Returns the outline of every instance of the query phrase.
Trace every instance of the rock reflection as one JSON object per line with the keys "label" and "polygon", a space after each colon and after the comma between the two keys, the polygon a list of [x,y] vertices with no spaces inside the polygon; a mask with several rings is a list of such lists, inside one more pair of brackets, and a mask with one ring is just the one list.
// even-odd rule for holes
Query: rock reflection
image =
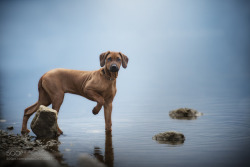
{"label": "rock reflection", "polygon": [[184,141],[157,141],[157,143],[162,144],[175,145],[175,146],[179,145],[183,145],[184,143]]}
{"label": "rock reflection", "polygon": [[157,141],[160,144],[178,145],[179,145],[183,144],[185,140],[185,136],[182,133],[173,131],[168,131],[166,132],[160,133],[155,135],[152,139]]}
{"label": "rock reflection", "polygon": [[180,116],[172,115],[168,115],[173,119],[186,120],[196,120],[197,118],[197,116]]}
{"label": "rock reflection", "polygon": [[63,157],[63,155],[59,150],[59,146],[61,143],[58,138],[58,137],[54,139],[39,139],[39,138],[35,141],[39,143],[40,142],[43,147],[43,149],[47,151],[51,154],[52,154],[53,158],[55,158],[59,164],[64,166],[68,166],[65,161]]}
{"label": "rock reflection", "polygon": [[101,162],[105,164],[109,167],[113,167],[114,163],[114,152],[112,142],[112,133],[110,132],[106,132],[105,143],[105,154],[103,155],[100,147],[95,147],[94,150],[94,156]]}

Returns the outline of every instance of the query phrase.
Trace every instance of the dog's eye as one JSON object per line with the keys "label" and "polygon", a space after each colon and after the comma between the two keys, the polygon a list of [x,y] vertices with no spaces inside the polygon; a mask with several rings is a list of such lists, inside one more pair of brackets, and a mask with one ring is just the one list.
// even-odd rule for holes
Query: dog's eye
{"label": "dog's eye", "polygon": [[112,61],[112,58],[110,57],[106,60],[111,61]]}
{"label": "dog's eye", "polygon": [[120,62],[122,60],[119,58],[117,58],[117,61]]}

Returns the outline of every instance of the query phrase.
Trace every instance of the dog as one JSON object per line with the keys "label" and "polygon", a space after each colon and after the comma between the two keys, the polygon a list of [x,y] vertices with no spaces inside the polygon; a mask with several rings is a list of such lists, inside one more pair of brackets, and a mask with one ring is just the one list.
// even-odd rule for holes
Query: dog
{"label": "dog", "polygon": [[[100,64],[101,68],[95,71],[85,71],[65,69],[54,69],[44,74],[40,79],[38,85],[39,97],[37,102],[24,110],[23,120],[21,132],[23,134],[29,133],[31,131],[27,129],[27,122],[31,115],[37,111],[40,105],[48,106],[48,105],[52,104],[52,108],[58,112],[63,101],[65,93],[70,93],[82,96],[92,101],[97,102],[97,105],[93,108],[92,112],[94,115],[98,114],[102,107],[104,105],[105,128],[106,131],[112,131],[112,122],[111,118],[112,110],[112,102],[116,94],[116,80],[121,64],[123,68],[126,68],[129,60],[127,56],[120,52],[114,52],[108,51],[103,53],[99,55],[100,60]],[[57,124],[59,135],[63,133]]]}

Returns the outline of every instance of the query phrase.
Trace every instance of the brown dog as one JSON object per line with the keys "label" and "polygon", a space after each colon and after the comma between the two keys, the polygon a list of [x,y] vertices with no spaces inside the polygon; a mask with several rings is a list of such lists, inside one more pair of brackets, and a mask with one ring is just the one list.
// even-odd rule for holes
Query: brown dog
{"label": "brown dog", "polygon": [[[25,109],[23,119],[22,128],[21,133],[28,133],[29,131],[27,128],[27,122],[31,115],[36,112],[40,105],[48,106],[48,105],[52,104],[52,108],[59,112],[59,110],[64,98],[64,93],[71,93],[83,96],[90,100],[98,102],[92,111],[94,115],[98,114],[102,107],[104,105],[105,124],[105,128],[107,131],[111,131],[112,122],[111,120],[112,106],[112,102],[115,96],[116,92],[116,80],[121,63],[124,69],[127,67],[128,57],[120,52],[112,52],[108,51],[101,54],[100,57],[100,66],[104,68],[94,71],[83,71],[64,69],[55,69],[48,72],[43,75],[40,79],[38,85],[39,94],[39,98],[37,102],[31,106]],[[58,128],[59,133],[62,134],[63,132]]]}

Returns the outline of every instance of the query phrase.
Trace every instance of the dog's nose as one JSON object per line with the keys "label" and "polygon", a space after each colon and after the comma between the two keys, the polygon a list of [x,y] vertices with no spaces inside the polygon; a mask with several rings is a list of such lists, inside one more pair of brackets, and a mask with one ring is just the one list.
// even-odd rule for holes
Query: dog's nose
{"label": "dog's nose", "polygon": [[110,71],[113,72],[117,72],[119,70],[116,64],[112,64],[110,67]]}

